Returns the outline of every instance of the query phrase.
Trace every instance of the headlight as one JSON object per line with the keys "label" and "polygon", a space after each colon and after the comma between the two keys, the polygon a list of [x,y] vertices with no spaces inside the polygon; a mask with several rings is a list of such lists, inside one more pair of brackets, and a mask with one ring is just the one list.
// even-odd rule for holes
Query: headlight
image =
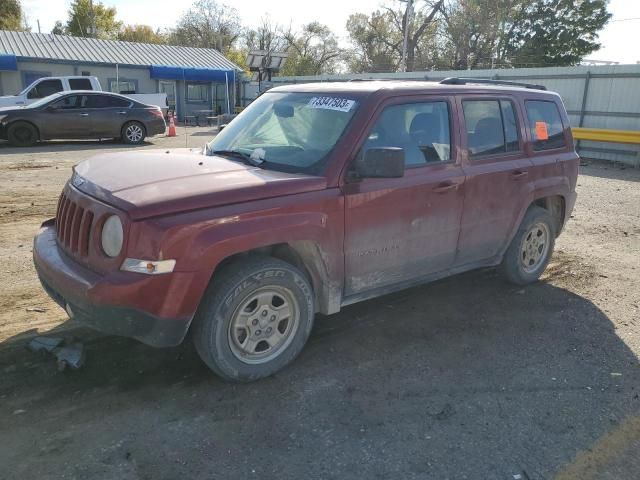
{"label": "headlight", "polygon": [[119,217],[115,215],[111,215],[105,222],[102,229],[101,239],[103,252],[110,257],[115,257],[119,255],[121,251],[123,243],[123,230],[122,223]]}
{"label": "headlight", "polygon": [[7,117],[9,115],[4,114],[6,115],[0,115],[0,124],[4,122],[4,121]]}

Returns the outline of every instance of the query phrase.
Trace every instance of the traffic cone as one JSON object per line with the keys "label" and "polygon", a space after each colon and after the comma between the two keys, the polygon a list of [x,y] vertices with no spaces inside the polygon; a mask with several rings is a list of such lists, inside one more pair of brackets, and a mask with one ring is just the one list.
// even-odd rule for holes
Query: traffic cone
{"label": "traffic cone", "polygon": [[169,118],[169,124],[167,137],[173,137],[177,136],[175,123],[174,118],[174,114],[172,113]]}

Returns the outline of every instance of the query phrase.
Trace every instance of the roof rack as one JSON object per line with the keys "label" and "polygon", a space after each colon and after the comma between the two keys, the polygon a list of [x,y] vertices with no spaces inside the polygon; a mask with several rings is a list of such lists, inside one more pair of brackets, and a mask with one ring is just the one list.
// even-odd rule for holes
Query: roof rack
{"label": "roof rack", "polygon": [[472,78],[456,77],[449,77],[439,82],[440,84],[451,85],[465,85],[469,83],[476,84],[501,85],[519,87],[537,90],[548,90],[544,85],[531,84],[509,81],[493,79]]}

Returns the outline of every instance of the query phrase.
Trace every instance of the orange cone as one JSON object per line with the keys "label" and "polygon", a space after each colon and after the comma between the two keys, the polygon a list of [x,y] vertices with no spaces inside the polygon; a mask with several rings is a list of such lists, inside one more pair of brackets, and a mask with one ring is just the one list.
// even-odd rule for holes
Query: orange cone
{"label": "orange cone", "polygon": [[177,136],[176,129],[174,118],[174,114],[172,113],[169,118],[169,124],[167,137],[173,137]]}

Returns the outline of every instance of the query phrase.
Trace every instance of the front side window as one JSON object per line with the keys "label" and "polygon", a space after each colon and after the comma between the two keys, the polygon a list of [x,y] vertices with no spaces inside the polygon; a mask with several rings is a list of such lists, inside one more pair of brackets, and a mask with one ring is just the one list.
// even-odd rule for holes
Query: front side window
{"label": "front side window", "polygon": [[209,84],[199,84],[187,83],[187,101],[191,102],[195,102],[204,103],[208,101]]}
{"label": "front side window", "polygon": [[80,96],[74,95],[70,96],[66,96],[59,100],[52,103],[51,102],[51,106],[56,109],[66,110],[78,108],[80,105]]}
{"label": "front side window", "polygon": [[262,95],[249,106],[207,145],[207,150],[211,155],[218,151],[236,152],[259,159],[264,167],[284,171],[317,174],[324,169],[324,161],[342,135],[359,105],[356,99],[340,96],[305,93],[278,93],[274,92]]}
{"label": "front side window", "polygon": [[55,79],[48,80],[44,80],[39,83],[33,88],[29,91],[28,96],[29,99],[39,98],[43,98],[56,93],[63,91],[63,88],[61,80]]}
{"label": "front side window", "polygon": [[533,141],[533,147],[534,151],[540,151],[552,149],[562,148],[566,146],[563,123],[557,106],[554,102],[546,101],[525,101],[529,124],[530,134]]}
{"label": "front side window", "polygon": [[362,154],[371,148],[398,147],[404,150],[406,167],[414,167],[451,160],[450,119],[449,108],[447,102],[441,101],[429,102],[397,105],[386,107],[372,128],[362,149]]}
{"label": "front side window", "polygon": [[512,102],[505,100],[465,100],[463,106],[470,158],[514,152],[520,149],[517,120]]}

